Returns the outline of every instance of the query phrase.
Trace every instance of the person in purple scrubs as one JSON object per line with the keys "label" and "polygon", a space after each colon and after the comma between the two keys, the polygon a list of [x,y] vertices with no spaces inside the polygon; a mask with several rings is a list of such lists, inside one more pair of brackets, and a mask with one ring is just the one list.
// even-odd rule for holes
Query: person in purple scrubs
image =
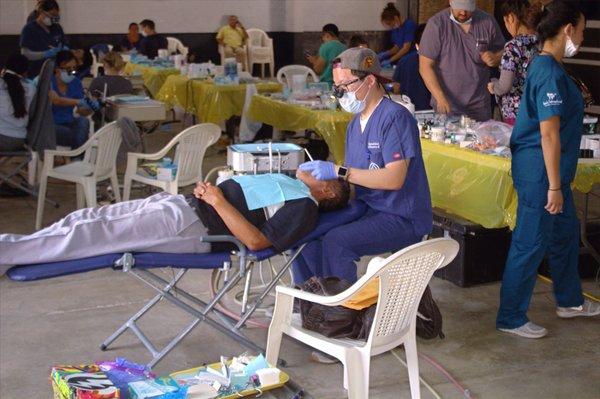
{"label": "person in purple scrubs", "polygon": [[419,52],[419,71],[432,96],[432,105],[438,113],[450,115],[466,115],[478,121],[490,120],[492,115],[491,98],[486,86],[490,79],[491,68],[496,68],[500,63],[505,41],[499,26],[494,17],[476,8],[474,0],[450,0],[450,8],[445,9],[431,17],[428,21],[420,43]]}

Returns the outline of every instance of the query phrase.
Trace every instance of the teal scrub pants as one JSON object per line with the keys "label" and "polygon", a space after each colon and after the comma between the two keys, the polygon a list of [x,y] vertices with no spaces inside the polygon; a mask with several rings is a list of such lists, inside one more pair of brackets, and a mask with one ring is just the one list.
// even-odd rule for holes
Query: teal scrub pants
{"label": "teal scrub pants", "polygon": [[547,202],[548,183],[519,182],[515,180],[515,186],[518,196],[518,205],[516,227],[513,233],[511,245],[503,277],[500,298],[500,306],[497,317],[497,328],[516,329],[529,321],[526,315],[536,280],[538,267],[545,255],[547,257],[553,282],[554,294],[559,307],[575,307],[583,304],[582,290],[578,272],[578,264],[580,233],[572,192],[568,184],[562,191],[564,199],[563,212],[553,216],[544,209]]}

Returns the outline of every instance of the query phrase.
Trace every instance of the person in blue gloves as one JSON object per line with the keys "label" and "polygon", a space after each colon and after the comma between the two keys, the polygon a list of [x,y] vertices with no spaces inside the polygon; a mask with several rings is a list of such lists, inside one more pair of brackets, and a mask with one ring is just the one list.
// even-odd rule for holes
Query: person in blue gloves
{"label": "person in blue gloves", "polygon": [[416,51],[414,43],[415,32],[417,28],[417,24],[409,18],[403,19],[400,12],[392,2],[389,2],[381,13],[381,21],[385,28],[391,31],[391,41],[393,45],[391,49],[381,52],[378,55],[381,66],[385,68],[395,65],[401,58],[410,53]]}
{"label": "person in blue gloves", "polygon": [[55,57],[58,52],[62,50],[68,50],[64,32],[60,24],[60,12],[58,4],[55,0],[46,0],[38,3],[36,18],[30,21],[23,27],[20,38],[21,53],[27,57],[29,61],[28,77],[32,79],[36,77],[39,73],[43,64],[46,59]]}
{"label": "person in blue gloves", "polygon": [[391,251],[395,251],[421,241],[422,237],[430,233],[432,226],[432,212],[429,188],[422,155],[417,125],[415,120],[407,109],[384,96],[383,78],[379,75],[381,68],[376,54],[371,49],[356,47],[345,51],[333,62],[334,91],[343,109],[356,115],[349,124],[346,132],[345,161],[341,166],[325,161],[313,161],[300,164],[300,170],[310,172],[316,179],[325,180],[341,177],[355,186],[356,199],[367,204],[366,214],[354,222],[332,229],[320,239],[309,243],[304,249],[293,266],[294,283],[301,283],[313,276],[335,276],[353,283],[357,278],[357,269],[355,261],[364,255],[376,255]]}
{"label": "person in blue gloves", "polygon": [[[62,51],[56,54],[55,72],[51,82],[50,98],[52,103],[52,109],[56,133],[57,144],[70,147],[74,149],[79,147],[85,143],[89,137],[89,130],[90,124],[87,117],[100,108],[99,104],[96,100],[90,99],[85,97],[81,80],[76,77],[77,60],[71,51]],[[74,116],[74,107],[78,117]]]}
{"label": "person in blue gloves", "polygon": [[529,66],[517,119],[511,137],[512,165],[511,171],[518,198],[517,220],[503,277],[496,326],[501,331],[527,338],[542,338],[548,333],[546,329],[530,321],[526,315],[537,277],[537,270],[545,255],[548,259],[557,306],[556,313],[561,318],[600,315],[600,303],[584,300],[578,272],[579,244],[579,225],[571,187],[577,169],[584,111],[584,103],[581,91],[564,69],[563,58],[575,56],[582,43],[586,17],[570,2],[556,0],[538,12],[536,28],[543,49]]}

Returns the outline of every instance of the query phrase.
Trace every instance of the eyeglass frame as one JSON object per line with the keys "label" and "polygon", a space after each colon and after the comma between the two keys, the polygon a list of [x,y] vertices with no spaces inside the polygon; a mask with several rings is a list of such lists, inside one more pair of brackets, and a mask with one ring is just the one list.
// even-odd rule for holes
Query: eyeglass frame
{"label": "eyeglass frame", "polygon": [[332,92],[334,96],[338,98],[342,98],[345,93],[349,91],[348,86],[360,81],[364,79],[365,78],[357,78],[349,82],[340,84],[338,85],[333,84],[332,87]]}

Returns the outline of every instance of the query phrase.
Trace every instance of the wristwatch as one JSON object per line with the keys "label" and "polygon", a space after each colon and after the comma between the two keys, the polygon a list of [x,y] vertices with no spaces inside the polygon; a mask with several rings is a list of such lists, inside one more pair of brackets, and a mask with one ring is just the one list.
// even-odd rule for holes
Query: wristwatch
{"label": "wristwatch", "polygon": [[347,180],[349,168],[343,166],[339,166],[337,174],[339,178],[344,179],[342,180]]}

